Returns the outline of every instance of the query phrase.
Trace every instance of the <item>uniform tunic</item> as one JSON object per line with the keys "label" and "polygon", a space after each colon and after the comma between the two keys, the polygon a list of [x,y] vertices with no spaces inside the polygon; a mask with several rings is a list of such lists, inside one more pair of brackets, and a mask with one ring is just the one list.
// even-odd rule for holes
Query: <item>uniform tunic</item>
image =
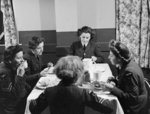
{"label": "uniform tunic", "polygon": [[119,72],[118,79],[118,87],[114,87],[112,90],[112,94],[116,95],[118,98],[125,112],[125,114],[140,114],[142,110],[145,106],[147,99],[147,92],[145,86],[144,80],[144,76],[142,71],[140,67],[133,61],[132,60],[129,62],[124,64]]}
{"label": "uniform tunic", "polygon": [[21,76],[15,75],[18,73],[12,69],[11,69],[10,65],[6,64],[2,62],[1,64],[0,62],[0,98],[1,114],[24,114],[25,107],[26,103],[26,99],[28,94],[26,88],[26,83],[25,76]]}
{"label": "uniform tunic", "polygon": [[27,83],[32,87],[30,88],[34,88],[35,84],[36,84],[40,77],[40,72],[41,72],[43,68],[43,64],[41,56],[35,56],[31,50],[29,50],[28,53],[24,54],[24,59],[27,60],[28,66],[27,73],[26,71],[27,78],[26,79]]}
{"label": "uniform tunic", "polygon": [[53,114],[84,114],[84,110],[85,106],[91,107],[93,109],[103,113],[111,113],[113,110],[113,106],[109,100],[98,97],[94,93],[84,89],[77,87],[79,86],[73,85],[66,85],[62,82],[61,82],[56,86],[50,87],[45,90],[36,100],[32,100],[29,107],[32,114],[40,114],[48,105],[50,108],[50,113]]}
{"label": "uniform tunic", "polygon": [[73,55],[76,55],[83,59],[86,58],[91,58],[93,56],[97,57],[96,63],[97,62],[98,63],[103,63],[104,61],[104,59],[100,50],[99,44],[98,46],[96,43],[89,41],[88,45],[87,45],[85,50],[81,43],[81,41],[77,41],[75,42],[71,45],[70,52],[69,53]]}

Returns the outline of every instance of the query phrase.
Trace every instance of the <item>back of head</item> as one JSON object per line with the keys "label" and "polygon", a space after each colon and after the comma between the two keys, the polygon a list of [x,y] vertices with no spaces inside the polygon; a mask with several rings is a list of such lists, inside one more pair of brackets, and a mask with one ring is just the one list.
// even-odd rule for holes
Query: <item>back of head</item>
{"label": "back of head", "polygon": [[16,54],[21,51],[23,51],[22,47],[17,44],[18,45],[12,46],[8,46],[10,47],[6,48],[3,54],[3,61],[6,63],[11,60],[15,58]]}
{"label": "back of head", "polygon": [[125,62],[127,62],[131,60],[131,55],[129,49],[128,50],[127,46],[120,42],[119,41],[111,40],[109,44],[109,48],[112,53],[113,51],[113,53],[116,57],[121,59]]}
{"label": "back of head", "polygon": [[41,37],[33,36],[35,37],[33,37],[29,40],[29,44],[28,45],[30,46],[27,46],[31,49],[34,49],[41,43],[45,41],[45,39]]}
{"label": "back of head", "polygon": [[91,35],[91,39],[93,39],[95,34],[95,32],[92,28],[87,26],[84,26],[80,29],[78,29],[77,34],[77,35],[79,38],[81,34],[84,33],[89,33]]}
{"label": "back of head", "polygon": [[77,81],[79,77],[83,76],[83,71],[84,69],[83,64],[81,60],[78,56],[68,56],[60,58],[56,65],[55,66],[54,71],[56,74],[58,78],[62,79],[62,81],[66,84],[72,84],[77,82],[75,81]]}

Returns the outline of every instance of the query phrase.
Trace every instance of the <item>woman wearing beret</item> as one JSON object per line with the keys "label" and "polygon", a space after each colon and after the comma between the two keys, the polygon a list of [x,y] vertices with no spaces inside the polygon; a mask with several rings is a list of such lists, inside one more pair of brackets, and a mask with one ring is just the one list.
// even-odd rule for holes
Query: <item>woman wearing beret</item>
{"label": "woman wearing beret", "polygon": [[26,65],[24,64],[25,62],[23,58],[23,52],[22,48],[18,45],[14,46],[11,46],[6,49],[5,50],[3,56],[3,60],[0,64],[0,114],[24,114],[26,104],[26,100],[27,96],[29,93],[27,90],[25,73]]}
{"label": "woman wearing beret", "polygon": [[[145,87],[144,76],[142,71],[140,67],[131,59],[131,55],[129,50],[123,43],[113,40],[109,43],[110,54],[108,58],[110,59],[111,63],[117,67],[119,72],[117,77],[113,79],[109,79],[108,82],[110,82],[105,84],[106,88],[110,90],[112,94],[113,94],[118,97],[119,100],[124,110],[125,114],[142,114],[142,110],[143,110],[146,104],[147,98],[147,92]],[[115,84],[111,82],[117,82],[115,87],[114,85]]]}

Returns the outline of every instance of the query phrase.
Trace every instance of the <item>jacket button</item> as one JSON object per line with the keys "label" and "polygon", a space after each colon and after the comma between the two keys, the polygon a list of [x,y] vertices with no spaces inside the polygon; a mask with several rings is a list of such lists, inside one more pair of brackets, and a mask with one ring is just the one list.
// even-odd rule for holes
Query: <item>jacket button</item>
{"label": "jacket button", "polygon": [[86,55],[86,53],[83,54]]}

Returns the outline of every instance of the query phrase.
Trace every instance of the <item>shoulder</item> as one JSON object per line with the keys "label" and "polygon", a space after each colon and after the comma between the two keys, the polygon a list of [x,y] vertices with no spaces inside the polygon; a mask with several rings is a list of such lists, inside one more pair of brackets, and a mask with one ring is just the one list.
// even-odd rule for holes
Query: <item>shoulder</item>
{"label": "shoulder", "polygon": [[129,75],[129,74],[132,75],[130,74],[135,75],[140,75],[138,76],[143,75],[142,69],[132,60],[131,60],[127,67],[125,71],[125,73]]}
{"label": "shoulder", "polygon": [[96,42],[90,42],[91,46],[97,48],[95,49],[100,49],[100,44],[99,44]]}
{"label": "shoulder", "polygon": [[134,75],[134,73],[132,71],[126,70],[124,74],[125,77],[128,78]]}
{"label": "shoulder", "polygon": [[10,72],[10,71],[4,64],[0,63],[0,78],[5,78],[6,80],[6,77],[9,78]]}
{"label": "shoulder", "polygon": [[3,74],[4,72],[4,74],[9,72],[9,70],[4,63],[0,63],[0,74]]}
{"label": "shoulder", "polygon": [[28,52],[23,55],[23,56],[25,60],[30,60],[30,59],[32,55]]}
{"label": "shoulder", "polygon": [[138,80],[139,75],[140,76],[135,70],[131,69],[126,69],[124,73],[124,76],[126,80],[130,80],[135,79],[133,80]]}
{"label": "shoulder", "polygon": [[71,44],[73,45],[77,45],[81,42],[80,41],[76,41]]}

